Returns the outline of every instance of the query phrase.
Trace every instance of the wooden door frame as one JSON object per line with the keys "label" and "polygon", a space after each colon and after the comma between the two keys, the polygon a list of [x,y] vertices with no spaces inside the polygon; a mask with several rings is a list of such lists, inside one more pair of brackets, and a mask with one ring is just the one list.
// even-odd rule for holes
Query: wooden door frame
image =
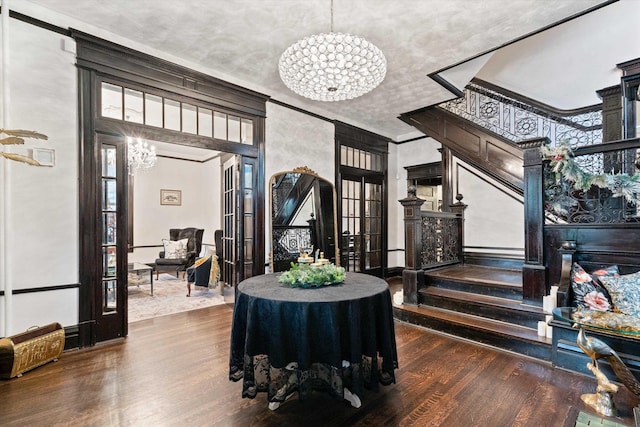
{"label": "wooden door frame", "polygon": [[[266,109],[266,96],[189,69],[72,29],[71,34],[77,44],[77,55],[79,106],[79,178],[79,260],[79,328],[78,345],[83,348],[97,343],[96,315],[98,308],[95,303],[98,284],[101,280],[97,266],[102,261],[97,249],[102,245],[99,230],[97,202],[101,198],[97,185],[98,173],[96,164],[99,154],[96,133],[115,136],[134,135],[147,139],[176,143],[227,152],[257,159],[256,173],[264,174],[264,148]],[[99,88],[102,81],[109,81],[129,87],[144,87],[152,91],[159,91],[179,101],[211,106],[253,120],[253,144],[242,144],[127,122],[101,117],[99,113],[101,96]],[[254,227],[253,252],[257,260],[264,260],[264,227]],[[264,219],[264,177],[259,175],[254,210]],[[264,262],[254,262],[254,274],[264,273]],[[127,335],[125,325],[122,336]]]}

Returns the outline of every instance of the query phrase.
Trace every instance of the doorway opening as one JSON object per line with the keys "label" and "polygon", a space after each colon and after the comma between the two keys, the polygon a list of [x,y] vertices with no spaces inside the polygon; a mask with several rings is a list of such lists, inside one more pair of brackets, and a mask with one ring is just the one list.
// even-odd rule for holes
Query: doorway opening
{"label": "doorway opening", "polygon": [[[180,312],[233,302],[234,278],[224,266],[234,263],[233,238],[236,228],[233,219],[236,215],[233,203],[228,203],[236,189],[235,179],[228,182],[227,175],[234,175],[233,168],[238,162],[238,156],[214,150],[155,141],[145,141],[156,150],[157,161],[153,167],[129,175],[129,192],[127,200],[128,223],[127,285],[128,323]],[[156,266],[156,260],[168,255],[164,244],[173,245],[169,229],[189,229],[203,230],[195,248],[186,258],[188,265],[166,266]],[[225,236],[224,242],[215,233]],[[197,282],[195,270],[197,264]]]}

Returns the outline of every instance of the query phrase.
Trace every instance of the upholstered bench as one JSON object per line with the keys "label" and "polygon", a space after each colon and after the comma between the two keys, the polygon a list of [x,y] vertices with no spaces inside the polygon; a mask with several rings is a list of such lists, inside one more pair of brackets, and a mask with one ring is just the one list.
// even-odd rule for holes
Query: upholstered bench
{"label": "upholstered bench", "polygon": [[[592,324],[587,329],[588,335],[599,338],[616,351],[635,376],[640,380],[640,334],[635,332],[640,330],[640,265],[630,263],[629,260],[640,262],[636,257],[619,259],[620,263],[616,264],[616,259],[608,258],[601,262],[578,256],[577,248],[568,244],[566,250],[562,252],[562,269],[557,302],[558,306],[580,308],[578,312],[573,314],[573,319],[581,324]],[[557,367],[592,375],[586,366],[590,360],[576,344],[578,330],[565,317],[561,318],[557,316],[550,322],[554,329],[552,349],[552,364]],[[617,377],[603,360],[601,369],[612,379]]]}

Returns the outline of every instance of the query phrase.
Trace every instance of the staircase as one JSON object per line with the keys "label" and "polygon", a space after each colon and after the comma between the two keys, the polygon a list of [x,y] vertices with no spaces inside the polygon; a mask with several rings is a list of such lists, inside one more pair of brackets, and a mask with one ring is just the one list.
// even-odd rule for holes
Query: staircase
{"label": "staircase", "polygon": [[[546,361],[551,360],[551,339],[537,336],[537,322],[546,319],[541,307],[522,304],[522,270],[511,266],[504,267],[469,263],[436,269],[425,273],[425,283],[418,293],[418,306],[402,305],[394,306],[394,314],[399,320],[436,330],[506,350],[512,351]],[[396,290],[392,285],[392,293]]]}
{"label": "staircase", "polygon": [[[542,205],[539,187],[527,187],[524,182],[538,172],[530,166],[541,162],[537,146],[544,141],[576,140],[589,144],[602,139],[602,106],[595,106],[568,112],[552,111],[542,104],[530,104],[530,100],[480,81],[474,81],[465,88],[465,96],[445,103],[402,114],[398,117],[443,145],[443,199],[450,204],[454,195],[447,169],[452,157],[462,160],[525,199],[525,258],[528,262],[476,254],[470,256],[461,249],[458,263],[444,267],[431,265],[423,255],[437,253],[424,245],[440,239],[429,235],[432,231],[429,227],[424,228],[424,218],[414,212],[420,211],[420,204],[414,204],[409,196],[401,202],[405,208],[406,267],[404,277],[405,299],[409,304],[393,306],[397,319],[547,361],[551,360],[551,339],[537,336],[537,322],[546,319],[540,304],[547,286],[539,233],[543,226],[538,207]],[[440,236],[450,235],[451,229],[440,231]],[[535,176],[536,182],[541,182],[542,177]],[[391,290],[403,289],[401,285]]]}

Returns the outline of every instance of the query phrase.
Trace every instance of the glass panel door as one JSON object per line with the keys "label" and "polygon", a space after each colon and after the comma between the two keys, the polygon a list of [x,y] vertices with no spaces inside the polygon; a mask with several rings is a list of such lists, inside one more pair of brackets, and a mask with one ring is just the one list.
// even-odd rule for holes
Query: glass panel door
{"label": "glass panel door", "polygon": [[362,250],[361,217],[362,203],[361,205],[362,183],[359,181],[347,179],[342,179],[342,207],[341,211],[342,231],[342,266],[348,271],[361,272],[361,256]]}
{"label": "glass panel door", "polygon": [[124,138],[117,138],[109,136],[97,135],[100,149],[98,172],[99,179],[97,183],[100,196],[98,210],[100,214],[97,229],[100,240],[100,256],[99,275],[100,284],[96,289],[96,306],[97,310],[96,325],[96,333],[97,341],[102,341],[123,336],[127,334],[126,279],[127,236],[126,229],[127,192],[128,176],[126,169],[126,147]]}
{"label": "glass panel door", "polygon": [[235,266],[236,253],[235,248],[235,185],[236,179],[235,175],[236,167],[236,156],[224,163],[223,194],[223,232],[222,243],[223,247],[222,274],[222,280],[229,285],[237,285],[237,280]]}
{"label": "glass panel door", "polygon": [[254,266],[254,230],[255,218],[254,205],[256,181],[255,167],[256,159],[243,158],[242,164],[243,174],[242,184],[243,192],[242,208],[243,218],[242,226],[243,244],[243,280],[253,276]]}
{"label": "glass panel door", "polygon": [[363,249],[365,262],[364,270],[369,271],[373,270],[382,272],[382,214],[383,210],[382,203],[382,184],[365,182],[364,207],[364,245]]}

